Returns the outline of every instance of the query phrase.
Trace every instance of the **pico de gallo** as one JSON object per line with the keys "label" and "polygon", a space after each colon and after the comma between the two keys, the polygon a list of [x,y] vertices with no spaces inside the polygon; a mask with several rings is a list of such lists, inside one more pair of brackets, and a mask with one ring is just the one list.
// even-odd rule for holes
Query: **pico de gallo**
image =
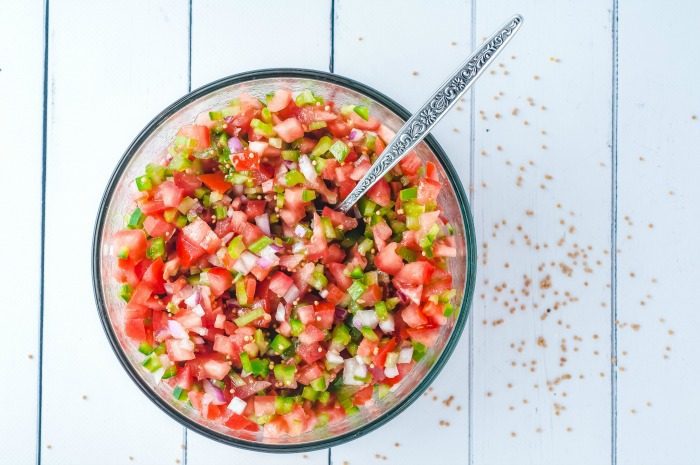
{"label": "pico de gallo", "polygon": [[454,292],[447,259],[456,256],[454,229],[442,214],[437,201],[442,185],[436,166],[411,153],[372,188],[347,216],[333,208],[350,192],[394,134],[362,105],[338,106],[307,89],[297,94],[281,88],[260,100],[244,93],[224,107],[199,115],[193,124],[181,127],[162,158],[146,166],[143,174],[134,180],[134,209],[126,215],[125,227],[114,235],[111,246],[118,263],[119,294],[124,301],[123,330],[143,355],[142,366],[172,388],[172,397],[195,408],[206,420],[221,422],[233,431],[261,432],[266,437],[295,436],[358,412],[359,408],[385,396],[414,366],[436,342],[442,327],[454,321]]}

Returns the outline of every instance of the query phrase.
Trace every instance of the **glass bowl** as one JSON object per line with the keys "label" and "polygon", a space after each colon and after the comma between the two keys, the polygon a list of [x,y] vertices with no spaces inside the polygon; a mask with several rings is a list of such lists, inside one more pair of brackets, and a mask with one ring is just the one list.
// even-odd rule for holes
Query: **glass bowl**
{"label": "glass bowl", "polygon": [[125,215],[134,207],[130,188],[134,179],[143,172],[146,164],[161,157],[180,126],[191,123],[199,113],[224,104],[244,91],[258,98],[281,86],[298,92],[307,88],[339,105],[362,102],[389,128],[396,131],[409,115],[408,111],[383,94],[367,86],[347,78],[322,72],[298,69],[276,69],[248,72],[227,77],[195,90],[172,104],[150,122],[130,145],[116,167],[107,185],[97,216],[93,242],[93,285],[97,308],[106,334],[117,357],[129,375],[142,391],[166,413],[186,427],[212,439],[234,446],[266,452],[299,452],[331,447],[363,435],[384,424],[406,408],[423,393],[443,367],[457,344],[466,323],[474,289],[476,268],[476,250],[473,222],[467,198],[457,173],[444,152],[432,136],[428,136],[415,150],[422,159],[433,161],[447,183],[440,193],[438,201],[446,217],[456,230],[457,257],[452,259],[449,265],[457,295],[454,302],[458,312],[453,325],[444,326],[436,344],[415,367],[387,396],[349,417],[295,437],[267,438],[258,433],[232,431],[223,425],[203,419],[196,410],[173,399],[172,390],[166,383],[156,383],[154,376],[141,366],[142,355],[138,352],[136,344],[122,333],[125,303],[119,298],[116,278],[117,262],[109,250],[109,239],[124,226]]}

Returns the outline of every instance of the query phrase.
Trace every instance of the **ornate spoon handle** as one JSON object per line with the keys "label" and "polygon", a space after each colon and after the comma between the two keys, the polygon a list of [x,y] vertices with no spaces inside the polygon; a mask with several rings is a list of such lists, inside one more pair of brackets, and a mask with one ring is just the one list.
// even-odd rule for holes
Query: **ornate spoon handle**
{"label": "ornate spoon handle", "polygon": [[482,74],[522,25],[523,19],[520,15],[515,15],[472,54],[460,68],[446,81],[439,88],[423,106],[400,128],[370,169],[346,198],[338,205],[337,209],[343,212],[347,212],[378,180],[386,174],[412,149],[428,134],[437,123]]}

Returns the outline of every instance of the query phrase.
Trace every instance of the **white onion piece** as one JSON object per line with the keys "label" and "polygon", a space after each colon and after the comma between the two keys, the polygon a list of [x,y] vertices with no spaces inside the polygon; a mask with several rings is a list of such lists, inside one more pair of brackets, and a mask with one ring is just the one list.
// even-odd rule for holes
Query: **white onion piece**
{"label": "white onion piece", "polygon": [[300,292],[296,285],[292,284],[285,294],[284,293],[283,299],[287,302],[293,302],[297,300],[299,298]]}
{"label": "white onion piece", "polygon": [[193,291],[184,301],[188,308],[192,308],[199,304],[200,300],[200,294],[197,290],[193,290]]}
{"label": "white onion piece", "polygon": [[301,224],[297,224],[294,229],[294,234],[297,236],[301,238],[305,237],[307,231],[306,230]]}
{"label": "white onion piece", "polygon": [[192,308],[192,312],[201,317],[202,316],[205,314],[204,310],[200,304],[197,304],[196,306]]}
{"label": "white onion piece", "polygon": [[306,245],[302,242],[295,242],[292,247],[292,253],[295,254],[301,253],[305,251],[306,251]]}
{"label": "white onion piece", "polygon": [[190,330],[201,336],[206,336],[208,333],[208,329],[203,327],[194,327]]}
{"label": "white onion piece", "polygon": [[184,328],[178,321],[169,319],[167,322],[169,331],[172,336],[177,339],[188,339],[188,333]]}
{"label": "white onion piece", "polygon": [[224,327],[224,323],[226,319],[225,315],[220,313],[221,314],[217,314],[215,318],[214,327],[218,329],[223,329]]}
{"label": "white onion piece", "polygon": [[248,251],[243,251],[238,260],[234,263],[233,268],[237,271],[244,275],[249,273],[252,268],[256,265],[257,259],[255,255]]}
{"label": "white onion piece", "polygon": [[274,184],[274,180],[270,179],[261,184],[261,186],[263,193],[268,193],[273,192]]}
{"label": "white onion piece", "polygon": [[379,322],[375,310],[360,310],[355,313],[353,320],[353,326],[360,330],[363,327],[368,327],[374,329]]}
{"label": "white onion piece", "polygon": [[280,302],[278,305],[275,315],[275,320],[279,322],[281,322],[285,321],[286,315],[286,310],[283,304]]}
{"label": "white onion piece", "polygon": [[311,162],[311,161],[307,155],[304,154],[299,157],[299,168],[302,173],[306,179],[310,182],[314,182],[318,176],[314,167]]}
{"label": "white onion piece", "polygon": [[359,386],[366,384],[360,379],[364,379],[367,375],[367,368],[365,364],[354,358],[344,360],[343,379],[343,384]]}
{"label": "white onion piece", "polygon": [[247,406],[247,403],[243,400],[238,397],[234,396],[227,408],[227,409],[232,411],[234,413],[241,415],[244,411]]}
{"label": "white onion piece", "polygon": [[329,350],[326,354],[326,359],[329,363],[334,364],[339,364],[344,363],[344,359],[337,352]]}
{"label": "white onion piece", "polygon": [[277,260],[278,258],[276,254],[277,254],[277,248],[272,245],[268,245],[259,252],[259,255],[269,260]]}
{"label": "white onion piece", "polygon": [[249,150],[260,155],[262,155],[264,151],[268,146],[268,142],[258,141],[254,141],[249,143]]}
{"label": "white onion piece", "polygon": [[381,330],[385,333],[390,333],[394,332],[395,328],[395,324],[394,319],[392,315],[388,315],[388,316],[385,320],[381,321],[379,321],[379,326]]}
{"label": "white onion piece", "polygon": [[387,378],[395,378],[399,373],[398,369],[395,365],[394,367],[387,367],[384,369],[384,373]]}
{"label": "white onion piece", "polygon": [[413,348],[412,346],[408,346],[402,348],[399,353],[398,363],[407,363],[411,362],[413,353]]}
{"label": "white onion piece", "polygon": [[265,213],[256,217],[255,218],[255,222],[258,227],[263,231],[263,233],[269,236],[271,235],[270,227],[269,214]]}

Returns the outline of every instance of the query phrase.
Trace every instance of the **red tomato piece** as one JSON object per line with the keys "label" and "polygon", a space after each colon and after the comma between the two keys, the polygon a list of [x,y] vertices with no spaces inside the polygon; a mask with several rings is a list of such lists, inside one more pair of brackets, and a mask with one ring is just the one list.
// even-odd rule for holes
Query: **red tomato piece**
{"label": "red tomato piece", "polygon": [[145,257],[146,252],[148,245],[145,234],[142,230],[130,230],[126,229],[117,232],[114,236],[114,251],[115,255],[126,253],[129,260],[135,263],[137,261]]}
{"label": "red tomato piece", "polygon": [[226,180],[224,175],[221,171],[217,171],[213,173],[199,175],[198,178],[203,183],[212,190],[223,194],[227,192],[233,185]]}
{"label": "red tomato piece", "polygon": [[406,324],[412,328],[417,328],[427,324],[428,322],[427,318],[423,314],[417,304],[413,303],[404,308],[401,312],[401,317]]}
{"label": "red tomato piece", "polygon": [[225,293],[232,285],[233,277],[229,271],[223,268],[215,267],[207,271],[207,281],[214,297],[218,297]]}
{"label": "red tomato piece", "polygon": [[396,252],[398,244],[393,242],[386,245],[375,257],[375,264],[378,269],[392,276],[396,275],[404,267],[404,263],[401,257]]}
{"label": "red tomato piece", "polygon": [[272,112],[278,112],[286,108],[292,100],[292,94],[289,90],[285,89],[278,89],[274,91],[268,103],[268,109]]}
{"label": "red tomato piece", "polygon": [[173,179],[176,186],[182,189],[185,195],[192,195],[197,188],[201,187],[202,183],[197,176],[185,173],[186,172],[175,171],[173,174]]}
{"label": "red tomato piece", "polygon": [[412,152],[399,161],[399,166],[403,174],[411,176],[411,175],[415,175],[422,164],[421,160],[415,152]]}
{"label": "red tomato piece", "polygon": [[250,431],[254,432],[259,430],[259,427],[256,423],[241,415],[233,413],[229,418],[224,424],[230,429],[240,431],[238,430]]}
{"label": "red tomato piece", "polygon": [[254,152],[250,151],[243,151],[245,152],[236,153],[231,155],[231,160],[234,166],[237,171],[243,171],[258,170],[260,163],[260,155]]}
{"label": "red tomato piece", "polygon": [[409,328],[407,331],[413,341],[419,342],[423,344],[427,347],[432,347],[435,343],[439,335],[440,331],[440,327],[436,327],[432,328],[425,328],[415,329]]}
{"label": "red tomato piece", "polygon": [[404,265],[400,272],[395,276],[394,281],[412,285],[419,285],[426,284],[434,270],[434,266],[425,261],[417,261]]}
{"label": "red tomato piece", "polygon": [[209,253],[214,253],[220,247],[220,239],[207,223],[200,218],[197,219],[183,228],[182,231],[183,237],[192,244],[195,244]]}
{"label": "red tomato piece", "polygon": [[436,180],[431,179],[427,178],[420,179],[418,187],[417,202],[423,204],[432,203],[436,202],[438,196],[442,186],[442,184]]}
{"label": "red tomato piece", "polygon": [[271,415],[275,413],[275,402],[276,396],[256,396],[253,398],[255,415],[260,416]]}
{"label": "red tomato piece", "polygon": [[390,205],[391,201],[391,189],[387,181],[382,178],[369,190],[366,194],[368,198],[382,207],[386,207]]}
{"label": "red tomato piece", "polygon": [[178,207],[184,196],[183,190],[172,181],[164,181],[156,189],[154,199],[161,200],[165,208],[174,208]]}
{"label": "red tomato piece", "polygon": [[287,143],[290,143],[304,136],[304,130],[300,122],[297,118],[292,117],[288,118],[274,126],[274,130],[283,141]]}
{"label": "red tomato piece", "polygon": [[187,137],[195,142],[194,150],[204,150],[210,146],[210,130],[207,126],[195,125],[186,125],[181,128],[178,132],[179,136]]}
{"label": "red tomato piece", "polygon": [[188,267],[192,264],[205,253],[205,250],[187,240],[182,232],[178,235],[176,245],[177,255],[180,261],[180,264],[184,267]]}
{"label": "red tomato piece", "polygon": [[169,238],[173,233],[175,229],[175,226],[165,221],[159,216],[147,216],[143,224],[144,230],[152,237],[160,237]]}
{"label": "red tomato piece", "polygon": [[269,283],[269,290],[273,292],[280,297],[284,296],[287,291],[291,286],[293,282],[292,278],[280,271],[276,271],[271,277]]}
{"label": "red tomato piece", "polygon": [[245,205],[245,212],[248,218],[252,219],[265,213],[266,201],[264,200],[249,200]]}
{"label": "red tomato piece", "polygon": [[374,388],[373,384],[361,389],[354,394],[353,399],[353,403],[358,406],[366,404],[370,400],[372,399]]}

